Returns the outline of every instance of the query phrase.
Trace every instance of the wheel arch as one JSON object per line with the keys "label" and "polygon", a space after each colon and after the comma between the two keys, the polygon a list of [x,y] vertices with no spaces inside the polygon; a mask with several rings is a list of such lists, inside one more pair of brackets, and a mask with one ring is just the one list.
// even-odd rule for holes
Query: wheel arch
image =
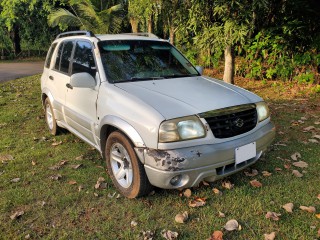
{"label": "wheel arch", "polygon": [[46,99],[47,97],[52,105],[54,101],[54,99],[52,95],[48,89],[44,89],[41,95],[42,106],[44,107],[44,103]]}
{"label": "wheel arch", "polygon": [[108,136],[114,131],[119,131],[127,137],[131,141],[135,148],[136,147],[146,147],[146,146],[142,138],[135,128],[127,122],[120,118],[115,116],[106,116],[101,120],[100,127],[100,142],[101,152],[104,157],[105,147],[105,146]]}

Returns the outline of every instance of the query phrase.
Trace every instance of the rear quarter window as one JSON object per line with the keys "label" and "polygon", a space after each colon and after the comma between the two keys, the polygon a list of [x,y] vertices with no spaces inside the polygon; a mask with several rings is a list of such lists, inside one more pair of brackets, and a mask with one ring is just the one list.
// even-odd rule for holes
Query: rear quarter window
{"label": "rear quarter window", "polygon": [[45,67],[48,68],[50,67],[51,60],[53,55],[53,53],[57,45],[57,43],[56,43],[52,45],[49,50],[47,55],[45,63]]}

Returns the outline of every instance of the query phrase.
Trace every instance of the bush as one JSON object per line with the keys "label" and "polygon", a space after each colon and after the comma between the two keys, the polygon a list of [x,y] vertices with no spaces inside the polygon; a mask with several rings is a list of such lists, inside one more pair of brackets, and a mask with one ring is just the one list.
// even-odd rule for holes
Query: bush
{"label": "bush", "polygon": [[237,67],[236,74],[239,76],[244,76],[253,79],[261,80],[266,79],[280,79],[284,81],[290,80],[294,80],[300,83],[312,83],[320,81],[316,78],[320,63],[320,53],[318,53],[316,49],[310,49],[300,53],[298,47],[292,50],[285,40],[285,39],[279,36],[274,36],[270,33],[259,32],[251,43],[244,47],[245,53],[241,58],[240,63]]}

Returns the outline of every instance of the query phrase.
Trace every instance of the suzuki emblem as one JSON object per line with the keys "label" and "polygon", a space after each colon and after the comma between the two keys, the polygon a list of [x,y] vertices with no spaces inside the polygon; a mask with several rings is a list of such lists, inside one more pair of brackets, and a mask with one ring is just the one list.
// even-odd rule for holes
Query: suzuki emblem
{"label": "suzuki emblem", "polygon": [[235,126],[239,127],[240,129],[244,124],[244,120],[240,118],[237,118],[234,122]]}

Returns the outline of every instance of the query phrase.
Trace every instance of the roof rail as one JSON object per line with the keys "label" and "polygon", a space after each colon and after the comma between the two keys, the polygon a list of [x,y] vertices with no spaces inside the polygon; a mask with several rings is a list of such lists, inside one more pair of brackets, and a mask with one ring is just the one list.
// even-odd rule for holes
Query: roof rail
{"label": "roof rail", "polygon": [[96,37],[92,31],[88,31],[82,30],[84,31],[70,31],[61,33],[57,35],[56,39],[60,39],[59,38],[71,36],[84,35],[88,37]]}
{"label": "roof rail", "polygon": [[156,35],[152,33],[144,32],[138,32],[136,33],[123,33],[121,34],[130,35],[140,36],[147,37],[161,39],[161,38]]}

